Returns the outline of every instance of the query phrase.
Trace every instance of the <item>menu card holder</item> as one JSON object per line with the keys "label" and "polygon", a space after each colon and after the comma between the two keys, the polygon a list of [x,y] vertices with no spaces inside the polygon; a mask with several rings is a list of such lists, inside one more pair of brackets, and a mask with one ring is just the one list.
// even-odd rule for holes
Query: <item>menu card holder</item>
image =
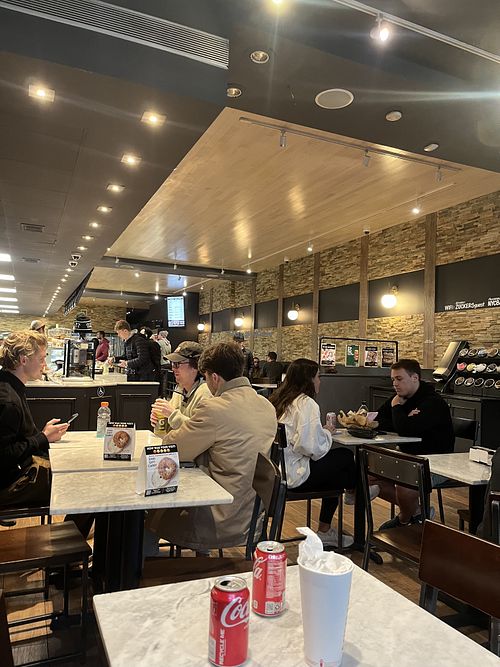
{"label": "menu card holder", "polygon": [[148,445],[144,447],[139,463],[136,481],[136,493],[140,495],[150,496],[167,493],[172,493],[177,491],[179,482],[179,457],[177,445],[173,444],[152,445]]}
{"label": "menu card holder", "polygon": [[103,454],[104,460],[121,460],[130,461],[134,453],[136,432],[135,423],[127,422],[108,422],[105,433]]}

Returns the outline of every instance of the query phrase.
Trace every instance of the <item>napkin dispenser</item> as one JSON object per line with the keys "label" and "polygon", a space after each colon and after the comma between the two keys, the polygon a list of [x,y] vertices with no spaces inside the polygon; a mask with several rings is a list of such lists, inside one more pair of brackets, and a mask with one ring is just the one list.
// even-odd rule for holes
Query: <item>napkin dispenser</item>
{"label": "napkin dispenser", "polygon": [[492,463],[492,458],[496,450],[489,449],[484,447],[476,446],[472,446],[469,451],[469,460],[475,462],[482,463],[491,467]]}

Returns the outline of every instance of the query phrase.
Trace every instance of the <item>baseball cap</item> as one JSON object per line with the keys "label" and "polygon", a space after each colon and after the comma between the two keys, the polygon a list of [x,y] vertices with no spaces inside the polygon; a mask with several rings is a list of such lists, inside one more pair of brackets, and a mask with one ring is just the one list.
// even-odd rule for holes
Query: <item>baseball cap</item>
{"label": "baseball cap", "polygon": [[196,359],[200,357],[203,351],[202,347],[199,343],[192,341],[184,341],[177,347],[173,353],[167,355],[167,359],[174,362],[180,362],[185,361],[191,359]]}
{"label": "baseball cap", "polygon": [[33,320],[30,325],[30,330],[38,331],[40,329],[45,326],[45,322],[44,322],[40,320]]}

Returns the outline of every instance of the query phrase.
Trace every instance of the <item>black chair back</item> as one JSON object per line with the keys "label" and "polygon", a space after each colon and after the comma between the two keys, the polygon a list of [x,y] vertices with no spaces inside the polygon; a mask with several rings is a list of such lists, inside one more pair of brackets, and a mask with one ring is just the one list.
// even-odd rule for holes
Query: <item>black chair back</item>
{"label": "black chair back", "polygon": [[[257,542],[266,539],[275,540],[278,536],[283,517],[286,493],[286,486],[283,482],[278,466],[272,461],[259,452],[257,460],[252,486],[256,493],[256,497],[249,530],[246,549],[246,557],[251,558]],[[256,541],[255,534],[258,521],[261,514],[261,506],[264,510],[263,522],[260,536]],[[268,525],[271,519],[270,528]]]}
{"label": "black chair back", "polygon": [[432,521],[426,521],[424,525],[420,559],[419,574],[422,584],[420,605],[431,613],[435,613],[438,590],[442,591],[490,616],[490,649],[497,654],[499,649],[498,622],[500,615],[500,546]]}
{"label": "black chair back", "polygon": [[500,491],[491,492],[489,496],[489,500],[491,505],[491,531],[492,539],[496,544],[500,545]]}
{"label": "black chair back", "polygon": [[470,440],[474,443],[476,441],[477,431],[477,422],[474,420],[463,418],[456,417],[452,417],[453,430],[456,437],[465,439]]}

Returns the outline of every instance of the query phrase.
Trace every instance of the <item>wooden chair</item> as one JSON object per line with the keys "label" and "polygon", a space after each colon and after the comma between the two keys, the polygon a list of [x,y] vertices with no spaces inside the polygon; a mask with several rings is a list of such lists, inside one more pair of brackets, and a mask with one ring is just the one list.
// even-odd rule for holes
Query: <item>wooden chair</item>
{"label": "wooden chair", "polygon": [[[81,656],[85,658],[86,642],[88,579],[88,561],[91,549],[72,521],[62,523],[9,529],[0,532],[0,575],[35,569],[48,570],[64,566],[65,577],[63,614],[67,617],[69,612],[68,569],[71,563],[82,562],[81,638],[80,651],[64,656],[66,658]],[[10,627],[56,618],[60,616],[61,612],[54,612],[11,622]],[[45,582],[43,587],[6,592],[5,597],[48,591],[47,575],[45,575]],[[36,664],[43,664],[55,661],[61,661],[62,657],[55,659],[43,660]]]}
{"label": "wooden chair", "polygon": [[424,525],[419,571],[419,576],[422,583],[420,601],[420,605],[431,613],[435,614],[438,591],[442,591],[490,616],[489,649],[500,656],[500,575],[500,546],[432,521],[426,521]]}
{"label": "wooden chair", "polygon": [[[198,557],[162,558],[148,558],[145,563],[143,574],[143,581],[147,580],[147,585],[185,581],[248,571],[252,569],[252,557],[257,543],[262,540],[276,540],[281,526],[285,500],[285,487],[278,467],[270,460],[260,453],[257,458],[256,465],[252,486],[256,493],[255,501],[245,548],[245,558],[217,557],[202,556]],[[262,521],[261,530],[257,531],[260,521]]]}
{"label": "wooden chair", "polygon": [[429,466],[429,461],[420,457],[407,454],[397,451],[371,445],[363,445],[359,449],[363,490],[367,511],[367,533],[362,568],[368,570],[371,548],[376,546],[379,550],[391,552],[398,557],[417,563],[419,562],[422,533],[423,527],[420,523],[394,528],[384,531],[374,531],[373,517],[369,491],[369,477],[392,482],[400,486],[418,491],[422,510],[423,520],[429,517],[431,485]]}
{"label": "wooden chair", "polygon": [[0,590],[0,664],[3,667],[14,667],[12,652],[10,641],[5,601],[3,590]]}
{"label": "wooden chair", "polygon": [[[452,424],[455,437],[465,439],[470,441],[471,446],[475,444],[478,426],[477,421],[464,418],[452,417]],[[437,491],[439,514],[441,523],[445,524],[445,515],[442,494],[442,489],[451,488],[459,488],[467,485],[452,479],[433,485],[433,489]],[[463,525],[463,520],[468,520],[468,510],[458,510],[459,518]],[[464,517],[460,517],[461,512],[467,513]]]}
{"label": "wooden chair", "polygon": [[[312,510],[312,500],[327,498],[338,498],[337,516],[338,528],[338,549],[342,551],[343,527],[343,497],[344,489],[334,489],[327,491],[318,491],[298,492],[293,489],[286,488],[286,500],[291,502],[295,501],[306,500],[307,504],[306,517],[306,525],[311,528]],[[271,456],[272,460],[280,467],[282,477],[286,486],[287,481],[285,457],[285,449],[288,447],[285,426],[284,424],[278,424],[277,433],[272,447]],[[292,542],[304,539],[304,536],[298,536],[291,538],[281,539],[282,526],[280,526],[278,537],[279,541],[284,542]]]}

